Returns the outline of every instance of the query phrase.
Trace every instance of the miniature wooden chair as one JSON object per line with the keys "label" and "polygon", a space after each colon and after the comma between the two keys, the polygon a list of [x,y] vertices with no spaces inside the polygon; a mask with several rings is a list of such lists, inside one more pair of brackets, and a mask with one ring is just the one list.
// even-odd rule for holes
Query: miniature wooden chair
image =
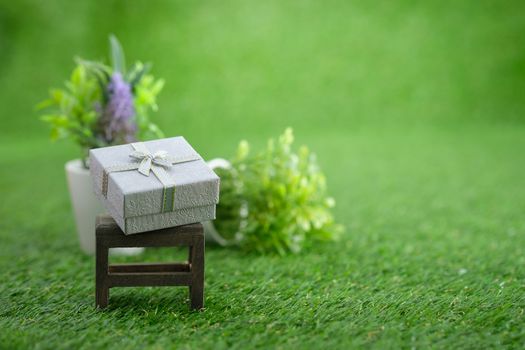
{"label": "miniature wooden chair", "polygon": [[[113,287],[154,286],[189,286],[190,309],[201,309],[204,305],[204,257],[205,243],[202,223],[192,224],[131,235],[125,235],[112,218],[107,215],[98,215],[96,223],[96,307],[103,308],[107,307],[109,299],[109,289]],[[189,246],[188,262],[179,263],[108,264],[109,248],[124,247],[169,247],[172,246]]]}

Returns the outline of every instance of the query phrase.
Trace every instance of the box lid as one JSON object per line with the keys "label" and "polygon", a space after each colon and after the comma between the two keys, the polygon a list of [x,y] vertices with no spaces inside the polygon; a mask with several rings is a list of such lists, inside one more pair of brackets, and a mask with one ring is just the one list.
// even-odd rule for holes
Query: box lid
{"label": "box lid", "polygon": [[[121,164],[133,164],[137,165],[141,162],[129,156],[136,149],[130,144],[94,149],[90,151],[90,168],[94,184],[95,193],[115,209],[118,215],[124,218],[161,213],[163,207],[165,186],[153,172],[146,176],[142,174],[136,169],[107,173],[107,191],[105,196],[103,192],[104,172]],[[171,157],[183,157],[194,156],[195,160],[174,164],[168,168],[163,168],[174,184],[173,203],[173,210],[217,204],[219,197],[219,178],[208,166],[200,156],[182,136],[142,142],[152,155],[163,150]]]}

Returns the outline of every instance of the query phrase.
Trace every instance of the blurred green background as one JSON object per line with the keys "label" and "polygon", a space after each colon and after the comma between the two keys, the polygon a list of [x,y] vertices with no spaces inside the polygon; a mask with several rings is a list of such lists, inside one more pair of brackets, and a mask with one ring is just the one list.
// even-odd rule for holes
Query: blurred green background
{"label": "blurred green background", "polygon": [[[280,347],[305,348],[362,346],[387,347],[519,347],[525,345],[525,214],[525,1],[235,1],[2,1],[0,8],[0,348],[157,347]],[[152,117],[168,135],[184,135],[205,158],[231,156],[240,138],[250,140],[256,149],[288,126],[293,126],[299,144],[307,144],[316,152],[328,178],[329,190],[337,200],[336,218],[348,228],[340,243],[323,245],[294,257],[246,255],[232,250],[210,248],[207,253],[206,311],[190,314],[185,303],[185,289],[126,289],[113,291],[108,312],[94,311],[94,259],[81,254],[76,240],[63,169],[64,162],[78,156],[76,146],[66,142],[50,144],[47,129],[34,111],[35,104],[46,97],[48,88],[61,85],[73,69],[73,58],[106,59],[109,33],[117,34],[129,60],[153,61],[153,74],[168,82],[159,98],[160,111]],[[170,259],[170,251],[149,251],[141,259]]]}

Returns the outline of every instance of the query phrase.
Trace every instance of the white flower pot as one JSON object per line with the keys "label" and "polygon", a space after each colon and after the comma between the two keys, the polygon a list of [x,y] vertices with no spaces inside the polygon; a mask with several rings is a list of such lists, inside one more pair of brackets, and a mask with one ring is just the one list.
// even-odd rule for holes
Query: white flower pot
{"label": "white flower pot", "polygon": [[[89,170],[84,168],[80,159],[75,159],[66,163],[65,167],[70,195],[72,205],[75,219],[78,236],[81,248],[87,254],[95,254],[95,221],[97,215],[105,213],[105,210],[94,193],[93,188],[93,184]],[[132,255],[140,253],[145,249],[142,248],[120,248],[111,250],[112,254]]]}

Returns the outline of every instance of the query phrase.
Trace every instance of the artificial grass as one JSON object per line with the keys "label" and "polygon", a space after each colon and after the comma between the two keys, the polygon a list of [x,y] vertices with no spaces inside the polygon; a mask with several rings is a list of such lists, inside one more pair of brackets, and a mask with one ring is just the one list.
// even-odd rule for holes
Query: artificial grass
{"label": "artificial grass", "polygon": [[[311,348],[375,347],[380,348],[519,348],[525,345],[525,217],[525,153],[523,39],[523,3],[475,2],[391,2],[380,4],[338,2],[207,2],[203,3],[163,2],[161,6],[102,1],[85,3],[21,1],[1,4],[0,100],[2,104],[0,154],[0,348],[251,348],[256,347]],[[206,310],[197,313],[187,311],[185,288],[137,288],[112,290],[108,311],[94,311],[94,258],[82,255],[77,244],[62,164],[77,154],[72,144],[49,144],[32,108],[50,84],[58,84],[71,68],[70,57],[77,53],[90,58],[104,55],[108,31],[117,33],[131,57],[155,61],[155,75],[164,76],[168,83],[159,102],[161,110],[156,119],[169,135],[184,134],[206,158],[229,155],[240,138],[247,138],[257,147],[289,125],[295,128],[298,143],[306,143],[317,153],[337,202],[336,217],[347,229],[340,242],[320,245],[300,254],[283,257],[243,254],[235,250],[207,247]],[[166,260],[184,255],[166,249],[149,251],[135,259]]]}
{"label": "artificial grass", "polygon": [[[401,142],[398,132],[340,134],[320,135],[324,145],[321,149],[339,202],[337,214],[348,230],[341,242],[319,246],[301,255],[284,257],[248,255],[212,247],[207,250],[206,311],[191,314],[187,309],[185,288],[144,288],[112,290],[109,311],[94,311],[94,259],[80,254],[74,234],[61,168],[63,153],[57,152],[44,160],[48,145],[30,157],[41,173],[35,183],[34,174],[26,170],[28,160],[2,154],[11,171],[2,177],[2,189],[16,187],[16,191],[8,191],[2,206],[2,229],[0,307],[0,345],[8,348],[36,345],[43,348],[112,347],[253,347],[257,346],[304,347],[372,345],[379,347],[518,347],[523,345],[524,275],[524,219],[525,190],[522,185],[524,128],[477,129],[456,131],[419,131],[405,134]],[[142,258],[167,261],[176,254],[167,250],[150,250]],[[342,161],[328,151],[349,143],[348,152]],[[16,186],[21,182],[34,183],[31,187]],[[335,171],[342,167],[349,172]]]}

